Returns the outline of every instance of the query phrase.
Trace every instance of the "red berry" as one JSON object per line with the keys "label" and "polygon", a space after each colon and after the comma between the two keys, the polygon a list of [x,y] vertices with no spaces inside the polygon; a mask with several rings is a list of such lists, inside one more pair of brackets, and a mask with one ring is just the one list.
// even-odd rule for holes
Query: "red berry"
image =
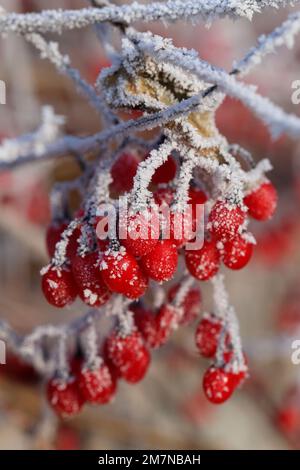
{"label": "red berry", "polygon": [[291,434],[298,433],[300,429],[300,413],[299,406],[291,403],[291,404],[284,405],[284,407],[278,411],[277,418],[276,416],[276,421],[278,425],[282,432],[286,434]]}
{"label": "red berry", "polygon": [[[186,325],[192,322],[197,317],[200,312],[201,304],[201,293],[199,289],[195,288],[190,288],[185,294],[185,295],[180,306],[183,310],[183,314],[179,321],[179,324]],[[168,294],[168,298],[169,302],[173,301],[177,293],[180,288],[180,284],[176,284],[169,290]]]}
{"label": "red berry", "polygon": [[67,227],[68,224],[65,222],[60,223],[58,222],[52,222],[48,227],[46,233],[46,245],[49,256],[51,258],[54,256],[56,244],[60,239],[63,232]]}
{"label": "red berry", "polygon": [[205,373],[203,379],[203,388],[205,395],[210,402],[216,404],[220,404],[226,401],[232,394],[235,388],[235,384],[231,377],[230,373],[228,373],[222,368],[218,368],[212,365]]}
{"label": "red berry", "polygon": [[170,188],[161,187],[156,190],[153,195],[155,203],[159,206],[164,205],[170,206],[172,203],[174,199],[174,191]]}
{"label": "red berry", "polygon": [[99,367],[93,368],[83,367],[80,372],[78,376],[78,383],[81,393],[87,402],[97,404],[105,404],[110,402],[113,398],[115,394],[116,390],[116,378],[112,376],[108,367],[102,362]]}
{"label": "red berry", "polygon": [[158,282],[161,282],[169,280],[172,278],[177,268],[178,258],[178,254],[176,248],[170,240],[159,240],[153,250],[145,256],[141,258],[140,263],[145,273],[152,279]]}
{"label": "red berry", "polygon": [[97,266],[98,258],[98,252],[90,253],[82,257],[79,255],[74,256],[71,263],[72,267],[72,271],[76,284],[77,284],[80,298],[89,306],[98,307],[106,303],[110,297],[111,294],[103,280],[99,266]]}
{"label": "red berry", "polygon": [[108,288],[113,292],[120,293],[131,299],[136,299],[142,296],[146,291],[148,284],[148,280],[144,273],[143,273],[134,257],[123,247],[118,251],[110,250],[104,254],[101,264],[101,273],[104,281]]}
{"label": "red berry", "polygon": [[175,177],[177,169],[176,163],[172,156],[169,156],[167,160],[157,169],[152,177],[152,183],[157,185],[158,184],[167,183],[169,182]]}
{"label": "red berry", "polygon": [[223,262],[229,269],[237,270],[241,269],[247,265],[251,258],[253,251],[253,244],[249,242],[242,236],[238,236],[231,240],[224,243],[223,258]]}
{"label": "red berry", "polygon": [[225,201],[218,201],[213,207],[209,215],[209,228],[212,234],[219,240],[225,241],[230,240],[236,236],[241,226],[244,222],[246,217],[246,213],[238,206]]}
{"label": "red berry", "polygon": [[133,181],[136,174],[139,163],[138,159],[135,155],[127,153],[122,153],[118,158],[111,168],[111,175],[113,180],[111,184],[112,189],[118,193],[130,191],[133,186]]}
{"label": "red berry", "polygon": [[129,383],[135,383],[142,380],[148,369],[150,361],[150,355],[144,344],[141,334],[135,331],[127,336],[123,336],[115,332],[107,340],[107,348],[108,354],[112,362],[119,371],[121,376]]}
{"label": "red berry", "polygon": [[273,215],[275,211],[277,206],[277,202],[278,198],[276,189],[270,181],[266,181],[260,185],[257,189],[252,190],[249,194],[245,196],[244,200],[244,204],[248,207],[250,216],[260,221],[264,221],[270,219]]}
{"label": "red berry", "polygon": [[42,289],[45,297],[48,302],[52,305],[56,307],[61,308],[67,305],[72,303],[75,299],[77,295],[77,287],[71,272],[67,267],[57,268],[52,266],[42,273]]}
{"label": "red berry", "polygon": [[195,188],[190,188],[189,191],[189,203],[193,205],[199,205],[204,204],[206,203],[208,199],[206,194],[202,190]]}
{"label": "red berry", "polygon": [[220,254],[216,244],[216,240],[205,240],[203,245],[201,249],[197,250],[185,250],[185,259],[187,268],[193,277],[199,280],[205,281],[213,277],[217,272],[219,268],[220,264]]}
{"label": "red berry", "polygon": [[134,320],[135,324],[142,336],[146,344],[151,348],[155,347],[156,342],[157,328],[156,318],[155,314],[148,310],[147,310],[141,306],[136,306],[131,307],[134,313]]}
{"label": "red berry", "polygon": [[136,257],[146,256],[156,245],[160,235],[159,218],[158,212],[154,210],[145,210],[145,211],[130,215],[128,218],[120,219],[119,226],[120,227],[119,238],[129,252]]}
{"label": "red berry", "polygon": [[174,328],[176,327],[177,313],[176,309],[170,305],[163,305],[159,310],[155,318],[156,324],[156,337],[154,347],[156,348],[161,346],[166,343],[170,336]]}
{"label": "red berry", "polygon": [[79,227],[77,227],[73,232],[69,238],[66,250],[66,255],[68,259],[72,259],[73,257],[77,255],[77,251],[79,246],[79,239],[81,235],[81,228]]}
{"label": "red berry", "polygon": [[218,317],[213,314],[204,314],[203,317],[197,327],[195,335],[196,345],[201,355],[207,358],[213,358],[216,354],[219,339],[222,328],[222,322]]}
{"label": "red berry", "polygon": [[51,406],[57,414],[64,417],[68,417],[73,416],[79,413],[84,403],[84,399],[81,394],[78,387],[77,381],[74,378],[67,381],[63,381],[58,379],[54,379],[50,380],[47,386],[47,395],[48,401]]}

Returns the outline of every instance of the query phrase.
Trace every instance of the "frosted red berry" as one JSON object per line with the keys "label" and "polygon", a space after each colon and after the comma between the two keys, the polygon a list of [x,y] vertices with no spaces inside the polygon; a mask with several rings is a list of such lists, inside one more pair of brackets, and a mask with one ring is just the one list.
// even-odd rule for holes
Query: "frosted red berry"
{"label": "frosted red berry", "polygon": [[172,188],[164,187],[160,187],[153,193],[155,203],[159,206],[164,205],[170,206],[172,203],[174,199],[174,192]]}
{"label": "frosted red berry", "polygon": [[135,325],[142,336],[147,346],[151,348],[155,347],[156,343],[157,331],[157,326],[156,317],[154,313],[148,310],[141,306],[131,307],[134,312],[134,321]]}
{"label": "frosted red berry", "polygon": [[49,256],[51,258],[54,256],[56,244],[60,239],[63,232],[67,227],[68,224],[65,222],[52,222],[48,227],[46,233],[46,245]]}
{"label": "frosted red berry", "polygon": [[223,368],[219,368],[212,365],[205,373],[203,377],[203,387],[204,393],[207,398],[211,403],[215,404],[219,404],[223,403],[230,398],[235,388],[235,385],[230,374],[226,372]]}
{"label": "frosted red berry", "polygon": [[133,181],[136,174],[139,163],[138,159],[135,155],[128,153],[122,153],[118,158],[111,168],[111,174],[112,178],[111,189],[119,193],[126,192],[131,190],[133,186]]}
{"label": "frosted red berry", "polygon": [[173,306],[166,304],[168,305],[162,305],[155,317],[156,325],[156,336],[154,344],[155,348],[159,347],[166,343],[170,336],[172,332],[177,325],[177,311]]}
{"label": "frosted red berry", "polygon": [[270,181],[266,181],[257,188],[253,190],[245,196],[244,200],[244,204],[248,207],[249,215],[255,219],[260,221],[264,221],[270,219],[273,215],[275,211],[277,206],[277,202],[278,198],[276,189]]}
{"label": "frosted red berry", "polygon": [[202,356],[207,358],[211,358],[215,357],[218,345],[220,335],[222,328],[222,323],[220,319],[216,316],[211,313],[209,314],[204,314],[203,317],[199,323],[195,333],[195,339],[196,345],[198,350]]}
{"label": "frosted red berry", "polygon": [[167,160],[157,169],[152,177],[152,183],[154,184],[158,184],[167,183],[171,181],[175,177],[177,169],[176,163],[173,157],[169,156]]}
{"label": "frosted red berry", "polygon": [[93,252],[83,256],[77,255],[73,257],[71,263],[73,276],[78,287],[78,292],[81,299],[88,305],[94,307],[98,307],[105,304],[111,296],[111,293],[104,282],[102,276],[98,263],[98,252]]}
{"label": "frosted red berry", "polygon": [[220,264],[220,254],[215,240],[205,240],[203,245],[201,249],[197,250],[185,250],[185,260],[187,268],[192,276],[199,280],[203,281],[207,280],[211,278],[218,272]]}
{"label": "frosted red berry", "polygon": [[79,413],[85,401],[79,389],[77,381],[73,378],[66,381],[54,378],[48,382],[47,389],[47,398],[49,403],[52,408],[59,416],[66,417],[70,417],[75,415]]}
{"label": "frosted red berry", "polygon": [[227,267],[234,270],[238,270],[241,269],[247,265],[251,258],[253,253],[253,244],[248,241],[242,236],[237,235],[234,239],[224,243],[223,256],[223,262],[225,265]]}
{"label": "frosted red berry", "polygon": [[109,358],[117,369],[123,379],[130,383],[136,383],[143,379],[148,369],[150,362],[150,355],[144,343],[141,334],[137,331],[135,331],[125,337],[115,331],[108,339],[106,347]]}
{"label": "frosted red berry", "polygon": [[91,403],[96,404],[105,404],[110,402],[114,398],[116,390],[116,378],[111,374],[109,369],[103,361],[101,364],[93,368],[89,368],[88,366],[84,366],[81,370],[78,375],[78,383],[80,391],[85,400]]}
{"label": "frosted red berry", "polygon": [[77,255],[77,253],[79,245],[79,241],[81,234],[81,227],[76,227],[73,232],[69,238],[66,250],[66,255],[68,259],[72,259],[72,257]]}
{"label": "frosted red berry", "polygon": [[235,237],[238,233],[246,218],[246,212],[242,210],[242,208],[238,206],[225,201],[218,201],[213,207],[209,215],[209,222],[208,226],[211,233],[219,240],[223,241],[230,240]]}
{"label": "frosted red berry", "polygon": [[47,301],[52,305],[59,308],[62,308],[74,301],[77,295],[77,287],[74,280],[73,276],[69,268],[65,267],[58,268],[51,265],[46,271],[42,273],[42,279],[41,284],[43,293]]}
{"label": "frosted red berry", "polygon": [[[182,315],[179,320],[179,324],[186,325],[192,322],[199,315],[201,307],[201,298],[202,300],[200,289],[194,288],[190,288],[185,294],[179,307],[182,308]],[[168,291],[168,297],[169,303],[173,301],[180,288],[180,284],[176,284]]]}
{"label": "frosted red berry", "polygon": [[139,257],[147,255],[156,245],[158,241],[160,233],[159,218],[159,213],[154,209],[152,210],[147,210],[131,215],[127,218],[121,218],[119,224],[120,229],[119,232],[119,238],[121,242],[132,255]]}
{"label": "frosted red berry", "polygon": [[152,279],[158,282],[161,282],[169,280],[173,277],[177,268],[178,258],[178,254],[176,248],[171,241],[166,239],[164,240],[159,240],[152,251],[145,256],[140,259],[140,264],[144,272]]}
{"label": "frosted red berry", "polygon": [[131,299],[136,299],[142,296],[146,291],[148,284],[148,279],[139,266],[135,258],[122,247],[119,251],[110,250],[104,254],[100,265],[102,277],[109,290],[122,294]]}

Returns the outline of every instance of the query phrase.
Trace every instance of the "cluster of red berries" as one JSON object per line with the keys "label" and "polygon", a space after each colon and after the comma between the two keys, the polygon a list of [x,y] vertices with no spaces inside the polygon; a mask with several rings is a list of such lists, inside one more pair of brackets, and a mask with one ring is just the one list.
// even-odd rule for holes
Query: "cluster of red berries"
{"label": "cluster of red berries", "polygon": [[[136,301],[145,294],[150,279],[160,283],[171,280],[177,268],[179,253],[184,255],[187,268],[191,275],[198,280],[204,281],[213,277],[218,271],[221,261],[230,269],[241,269],[249,262],[253,249],[253,241],[245,229],[247,214],[258,220],[266,220],[272,216],[276,207],[277,196],[273,185],[266,180],[259,186],[249,191],[238,205],[230,200],[219,200],[213,205],[208,218],[203,246],[196,250],[188,249],[187,243],[193,240],[199,215],[196,207],[207,202],[207,195],[198,188],[191,186],[188,193],[192,216],[187,224],[184,216],[176,212],[175,195],[173,180],[176,174],[177,166],[172,156],[155,173],[152,179],[154,207],[131,213],[123,220],[119,213],[119,238],[111,240],[100,240],[96,235],[97,224],[104,219],[95,215],[89,222],[82,210],[76,218],[81,221],[68,235],[65,246],[65,262],[58,264],[54,262],[43,271],[42,288],[47,301],[58,308],[68,305],[78,296],[89,306],[99,307],[105,304],[114,292]],[[197,288],[189,288],[178,305],[177,294],[181,286],[175,285],[168,293],[168,301],[154,312],[145,307],[141,300],[130,307],[134,314],[134,327],[128,335],[114,332],[106,341],[100,366],[91,368],[83,364],[79,368],[72,366],[72,378],[64,382],[60,377],[50,380],[48,388],[49,401],[58,413],[73,414],[79,410],[85,401],[93,403],[108,403],[115,395],[117,378],[122,378],[131,383],[137,382],[144,377],[150,361],[149,349],[157,348],[165,344],[174,329],[183,324],[187,324],[194,320],[200,309],[201,295]],[[222,363],[217,352],[218,344],[224,328],[223,320],[211,314],[203,317],[196,331],[196,345],[202,356],[215,360],[204,376],[203,385],[206,396],[212,403],[223,403],[245,378],[247,368],[245,363],[236,368],[236,359],[230,337],[226,332],[225,346]],[[139,161],[131,154],[122,154],[111,169],[112,181],[110,191],[114,196],[131,189]],[[47,233],[47,245],[50,257],[57,253],[57,245],[70,226],[64,221],[50,226]],[[78,249],[85,223],[92,227],[94,238],[91,251]],[[161,228],[162,214],[156,210],[157,206],[170,208],[169,238],[161,238]],[[120,237],[120,231],[127,233],[125,237]],[[136,227],[141,235],[136,237]],[[178,236],[178,222],[181,229]],[[152,229],[158,226],[159,230]]]}
{"label": "cluster of red berries", "polygon": [[[206,396],[209,401],[215,404],[219,404],[225,402],[233,393],[236,388],[245,380],[247,373],[247,367],[245,355],[243,357],[243,364],[238,367],[234,365],[235,358],[231,341],[230,334],[225,331],[225,326],[223,320],[215,315],[211,313],[209,314],[204,314],[196,330],[195,339],[197,348],[201,355],[205,358],[213,360],[213,365],[208,368],[203,377],[203,389]],[[224,348],[221,360],[216,357],[218,347],[222,333],[224,336]]]}
{"label": "cluster of red berries", "polygon": [[122,379],[131,384],[137,383],[143,379],[149,367],[151,358],[150,349],[157,348],[165,344],[176,326],[187,324],[193,321],[199,312],[201,304],[201,292],[195,288],[188,289],[177,309],[171,305],[180,287],[177,283],[168,292],[168,303],[160,307],[157,312],[153,312],[146,308],[141,303],[133,304],[130,308],[134,314],[134,325],[129,333],[124,334],[115,329],[105,341],[103,346],[99,352],[102,356],[96,364],[90,366],[84,363],[83,359],[76,357],[70,361],[71,374],[69,378],[54,377],[47,384],[47,395],[49,403],[56,413],[62,416],[73,416],[79,412],[85,403],[101,405],[111,402],[116,393],[118,380]]}

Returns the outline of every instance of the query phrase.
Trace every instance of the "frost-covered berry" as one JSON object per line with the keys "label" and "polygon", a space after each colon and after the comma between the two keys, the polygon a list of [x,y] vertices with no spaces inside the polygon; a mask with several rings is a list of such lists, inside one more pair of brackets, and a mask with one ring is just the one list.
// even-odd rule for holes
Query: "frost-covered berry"
{"label": "frost-covered berry", "polygon": [[120,229],[119,236],[120,241],[133,256],[138,257],[145,256],[154,248],[158,241],[160,233],[159,220],[159,213],[155,210],[143,210],[145,211],[130,215],[128,218],[121,218],[119,224]]}
{"label": "frost-covered berry", "polygon": [[97,404],[105,404],[110,402],[114,398],[116,391],[116,378],[111,374],[109,369],[105,363],[101,361],[101,364],[96,366],[97,367],[90,368],[87,366],[83,366],[78,375],[78,383],[80,391],[85,400],[90,403]]}
{"label": "frost-covered berry", "polygon": [[145,346],[141,334],[137,331],[133,331],[130,335],[124,336],[115,331],[106,341],[106,347],[107,353],[110,359],[119,372],[122,378],[131,383],[136,383],[143,379],[148,369],[150,362],[150,356],[149,352]]}
{"label": "frost-covered berry", "polygon": [[209,215],[209,220],[208,227],[211,233],[219,240],[223,241],[230,240],[236,236],[240,229],[246,218],[246,212],[241,209],[242,208],[238,206],[225,201],[218,201],[213,207]]}
{"label": "frost-covered berry", "polygon": [[122,153],[118,158],[111,168],[111,174],[112,178],[111,189],[118,193],[127,192],[131,190],[133,186],[133,181],[136,174],[139,163],[138,159],[135,155],[128,153]]}
{"label": "frost-covered berry", "polygon": [[253,243],[247,241],[247,239],[242,236],[238,235],[232,240],[228,241],[224,243],[223,256],[222,258],[225,265],[227,267],[234,270],[239,270],[246,266],[250,260],[252,256],[253,250]]}
{"label": "frost-covered berry", "polygon": [[59,267],[51,266],[42,271],[42,278],[41,282],[43,294],[48,302],[55,307],[62,308],[74,301],[77,295],[78,290],[72,274],[69,268],[65,267]]}
{"label": "frost-covered berry", "polygon": [[157,184],[167,183],[171,181],[175,177],[177,169],[176,163],[173,157],[169,156],[167,160],[157,169],[152,177],[152,183],[159,185]]}
{"label": "frost-covered berry", "polygon": [[[180,304],[180,308],[182,308],[182,315],[179,320],[179,324],[186,325],[194,321],[195,318],[199,315],[201,307],[201,301],[202,299],[200,289],[196,288],[190,288],[184,295]],[[176,284],[172,286],[168,293],[168,297],[169,303],[173,301],[180,288],[180,284]]]}
{"label": "frost-covered berry", "polygon": [[142,336],[147,346],[151,348],[155,347],[156,341],[157,326],[156,317],[152,311],[148,310],[142,306],[135,306],[131,307],[134,312],[134,321],[135,325]]}
{"label": "frost-covered berry", "polygon": [[78,292],[81,299],[88,305],[94,307],[98,307],[106,303],[110,297],[111,293],[104,282],[102,276],[98,263],[98,252],[93,252],[83,256],[77,255],[72,258],[71,264],[73,276],[78,287]]}
{"label": "frost-covered berry", "polygon": [[244,199],[244,204],[248,207],[249,215],[255,219],[260,221],[264,221],[270,219],[273,215],[276,209],[278,197],[276,189],[270,181],[266,181],[257,188],[253,190],[246,195]]}
{"label": "frost-covered berry", "polygon": [[197,250],[185,250],[185,260],[187,268],[192,276],[199,280],[203,281],[207,280],[211,278],[218,272],[220,264],[220,254],[215,240],[205,240],[203,245],[201,249]]}
{"label": "frost-covered berry", "polygon": [[125,248],[121,247],[117,252],[111,249],[104,253],[100,266],[102,277],[109,290],[122,294],[131,299],[136,299],[142,296],[146,291],[148,284],[148,277],[143,273],[136,260],[131,254],[127,252]]}
{"label": "frost-covered berry", "polygon": [[222,368],[211,366],[205,373],[203,377],[203,388],[205,395],[210,402],[214,404],[220,404],[225,402],[231,396],[234,391],[235,387],[235,383],[232,379],[231,374],[227,372]]}
{"label": "frost-covered berry", "polygon": [[67,381],[55,378],[49,381],[47,387],[47,398],[49,403],[52,408],[59,416],[66,417],[70,417],[75,415],[79,413],[85,401],[79,389],[77,381],[73,378],[71,378]]}
{"label": "frost-covered berry", "polygon": [[177,310],[170,305],[166,304],[167,305],[162,305],[155,317],[156,323],[156,335],[154,347],[156,348],[161,346],[167,342],[172,332],[177,326]]}
{"label": "frost-covered berry", "polygon": [[153,194],[154,200],[157,205],[160,206],[166,205],[169,206],[171,205],[174,199],[174,191],[172,188],[166,187],[159,187]]}
{"label": "frost-covered berry", "polygon": [[67,227],[68,224],[65,222],[53,222],[47,227],[46,236],[46,245],[49,256],[51,258],[54,256],[56,244],[60,239],[63,232]]}
{"label": "frost-covered berry", "polygon": [[147,275],[152,279],[158,282],[161,282],[169,280],[173,277],[177,268],[178,259],[178,255],[177,250],[170,240],[164,239],[166,240],[159,240],[152,251],[145,256],[141,258],[140,263],[142,268]]}
{"label": "frost-covered berry", "polygon": [[211,358],[215,357],[222,328],[222,323],[220,319],[215,315],[211,313],[205,313],[203,317],[199,323],[195,333],[195,340],[197,348],[202,356],[207,358]]}
{"label": "frost-covered berry", "polygon": [[72,259],[73,257],[77,255],[77,253],[79,245],[79,241],[81,234],[81,227],[77,227],[73,232],[69,238],[69,240],[66,249],[66,255],[68,259]]}

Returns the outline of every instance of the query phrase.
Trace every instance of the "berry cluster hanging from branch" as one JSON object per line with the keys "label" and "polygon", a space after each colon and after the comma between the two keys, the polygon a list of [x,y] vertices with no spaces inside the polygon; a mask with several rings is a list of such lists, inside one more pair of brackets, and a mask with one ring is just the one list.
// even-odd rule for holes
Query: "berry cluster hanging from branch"
{"label": "berry cluster hanging from branch", "polygon": [[[204,393],[212,403],[223,403],[246,378],[248,370],[240,339],[238,321],[225,288],[221,265],[233,270],[242,269],[250,260],[256,242],[248,227],[250,218],[262,221],[271,218],[276,208],[277,198],[276,190],[266,175],[271,169],[271,163],[265,158],[255,166],[250,154],[238,145],[230,145],[215,125],[215,113],[226,95],[239,99],[264,122],[275,138],[284,133],[296,138],[300,135],[300,119],[286,112],[238,79],[245,75],[267,55],[283,45],[291,47],[300,27],[300,13],[295,13],[269,35],[259,38],[258,45],[250,50],[243,59],[234,63],[230,74],[202,60],[195,51],[175,47],[171,40],[149,33],[139,33],[133,26],[134,22],[160,20],[168,22],[180,19],[210,22],[217,18],[248,18],[268,7],[279,7],[293,2],[280,0],[248,1],[191,0],[117,6],[98,0],[89,8],[71,11],[54,10],[24,15],[0,12],[0,32],[4,37],[10,33],[18,34],[30,43],[62,73],[67,75],[101,116],[102,130],[88,138],[62,134],[64,118],[55,115],[51,107],[44,108],[40,127],[31,134],[4,141],[0,146],[0,170],[18,167],[26,163],[59,158],[69,153],[79,160],[82,171],[78,179],[55,185],[51,194],[52,222],[47,231],[46,240],[51,263],[41,270],[43,294],[49,303],[59,309],[69,305],[79,298],[89,309],[82,318],[62,327],[46,326],[37,328],[28,336],[19,336],[6,322],[0,321],[0,336],[7,341],[13,350],[32,364],[48,379],[47,394],[50,405],[61,415],[75,415],[85,403],[107,404],[115,396],[118,380],[136,383],[144,377],[150,364],[150,351],[164,345],[176,328],[192,323],[201,311],[200,282],[211,280],[214,292],[214,312],[204,313],[196,329],[195,342],[200,354],[212,362],[203,377]],[[72,66],[68,56],[60,52],[58,43],[46,41],[44,34],[82,28],[93,24],[113,64],[100,74],[94,87],[88,84]],[[111,317],[111,332],[101,345],[99,341],[102,315]],[[75,189],[81,196],[81,206],[72,214],[68,202],[68,195]],[[170,288],[162,289],[162,285],[174,277],[179,262],[185,265],[181,279]],[[108,26],[122,38],[120,50],[115,50],[109,42]],[[140,117],[125,122],[120,119],[119,110],[139,111]],[[156,129],[153,141],[138,137],[138,131]],[[106,238],[100,237],[100,228],[109,225],[114,214],[115,231],[108,230]],[[202,228],[203,242],[196,249],[193,243],[200,223]],[[128,211],[124,219],[120,197],[125,196]],[[103,206],[112,208],[112,213],[104,215],[101,210]]]}

